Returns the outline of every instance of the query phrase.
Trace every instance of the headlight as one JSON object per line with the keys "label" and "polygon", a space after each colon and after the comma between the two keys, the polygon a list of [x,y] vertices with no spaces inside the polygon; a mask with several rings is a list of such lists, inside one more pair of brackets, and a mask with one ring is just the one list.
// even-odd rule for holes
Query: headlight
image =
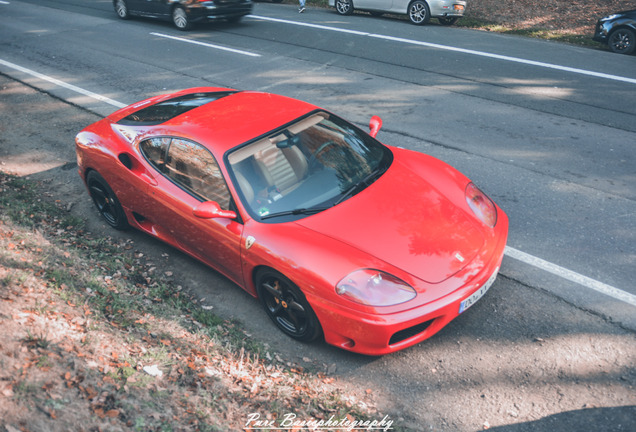
{"label": "headlight", "polygon": [[471,182],[467,186],[465,192],[465,197],[469,206],[476,216],[485,224],[490,227],[495,227],[497,220],[497,211],[493,201]]}
{"label": "headlight", "polygon": [[361,269],[351,273],[340,281],[336,286],[336,293],[354,302],[370,306],[389,306],[403,303],[415,298],[416,294],[415,290],[405,282],[396,277],[382,271],[370,269]]}

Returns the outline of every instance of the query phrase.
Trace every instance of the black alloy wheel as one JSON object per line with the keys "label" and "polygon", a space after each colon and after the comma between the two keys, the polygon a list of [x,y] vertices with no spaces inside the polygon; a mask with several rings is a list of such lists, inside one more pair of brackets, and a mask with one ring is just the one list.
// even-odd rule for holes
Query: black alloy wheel
{"label": "black alloy wheel", "polygon": [[300,341],[307,342],[315,340],[323,333],[319,321],[299,288],[287,278],[281,274],[271,269],[264,269],[259,271],[256,277],[256,284],[259,297],[268,315],[279,329],[289,336]]}
{"label": "black alloy wheel", "polygon": [[125,230],[129,225],[124,211],[120,203],[115,194],[107,183],[100,174],[95,171],[90,171],[86,178],[89,191],[91,197],[100,214],[109,225],[114,228],[120,230]]}
{"label": "black alloy wheel", "polygon": [[631,54],[635,52],[636,46],[636,33],[632,30],[628,28],[619,28],[611,33],[608,40],[608,44],[610,48],[614,53],[625,54]]}

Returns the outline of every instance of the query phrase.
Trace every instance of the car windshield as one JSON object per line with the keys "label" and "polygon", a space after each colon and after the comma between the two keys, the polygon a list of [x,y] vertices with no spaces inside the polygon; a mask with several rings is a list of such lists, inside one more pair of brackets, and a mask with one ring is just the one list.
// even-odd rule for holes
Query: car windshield
{"label": "car windshield", "polygon": [[274,223],[295,220],[324,210],[338,204],[365,189],[384,173],[391,164],[392,154],[389,149],[370,136],[351,124],[331,114],[323,112],[315,112],[264,137],[232,151],[227,158],[234,183],[246,208],[254,218],[263,222]]}

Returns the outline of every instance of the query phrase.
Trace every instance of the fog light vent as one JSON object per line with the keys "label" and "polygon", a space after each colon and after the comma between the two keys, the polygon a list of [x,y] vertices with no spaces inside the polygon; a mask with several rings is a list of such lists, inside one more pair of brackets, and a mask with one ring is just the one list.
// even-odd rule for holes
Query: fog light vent
{"label": "fog light vent", "polygon": [[392,345],[398,343],[415,336],[421,333],[429,327],[433,320],[428,321],[424,322],[397,332],[390,337],[389,345]]}

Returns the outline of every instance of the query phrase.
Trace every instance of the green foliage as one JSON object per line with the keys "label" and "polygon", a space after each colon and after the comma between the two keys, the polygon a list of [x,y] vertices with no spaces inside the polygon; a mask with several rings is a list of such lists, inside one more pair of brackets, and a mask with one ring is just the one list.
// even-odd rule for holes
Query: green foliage
{"label": "green foliage", "polygon": [[24,342],[28,345],[37,348],[45,349],[49,347],[50,343],[47,336],[43,333],[38,334],[40,335],[35,335],[31,333],[30,329],[27,329],[27,335],[25,339],[24,337]]}

